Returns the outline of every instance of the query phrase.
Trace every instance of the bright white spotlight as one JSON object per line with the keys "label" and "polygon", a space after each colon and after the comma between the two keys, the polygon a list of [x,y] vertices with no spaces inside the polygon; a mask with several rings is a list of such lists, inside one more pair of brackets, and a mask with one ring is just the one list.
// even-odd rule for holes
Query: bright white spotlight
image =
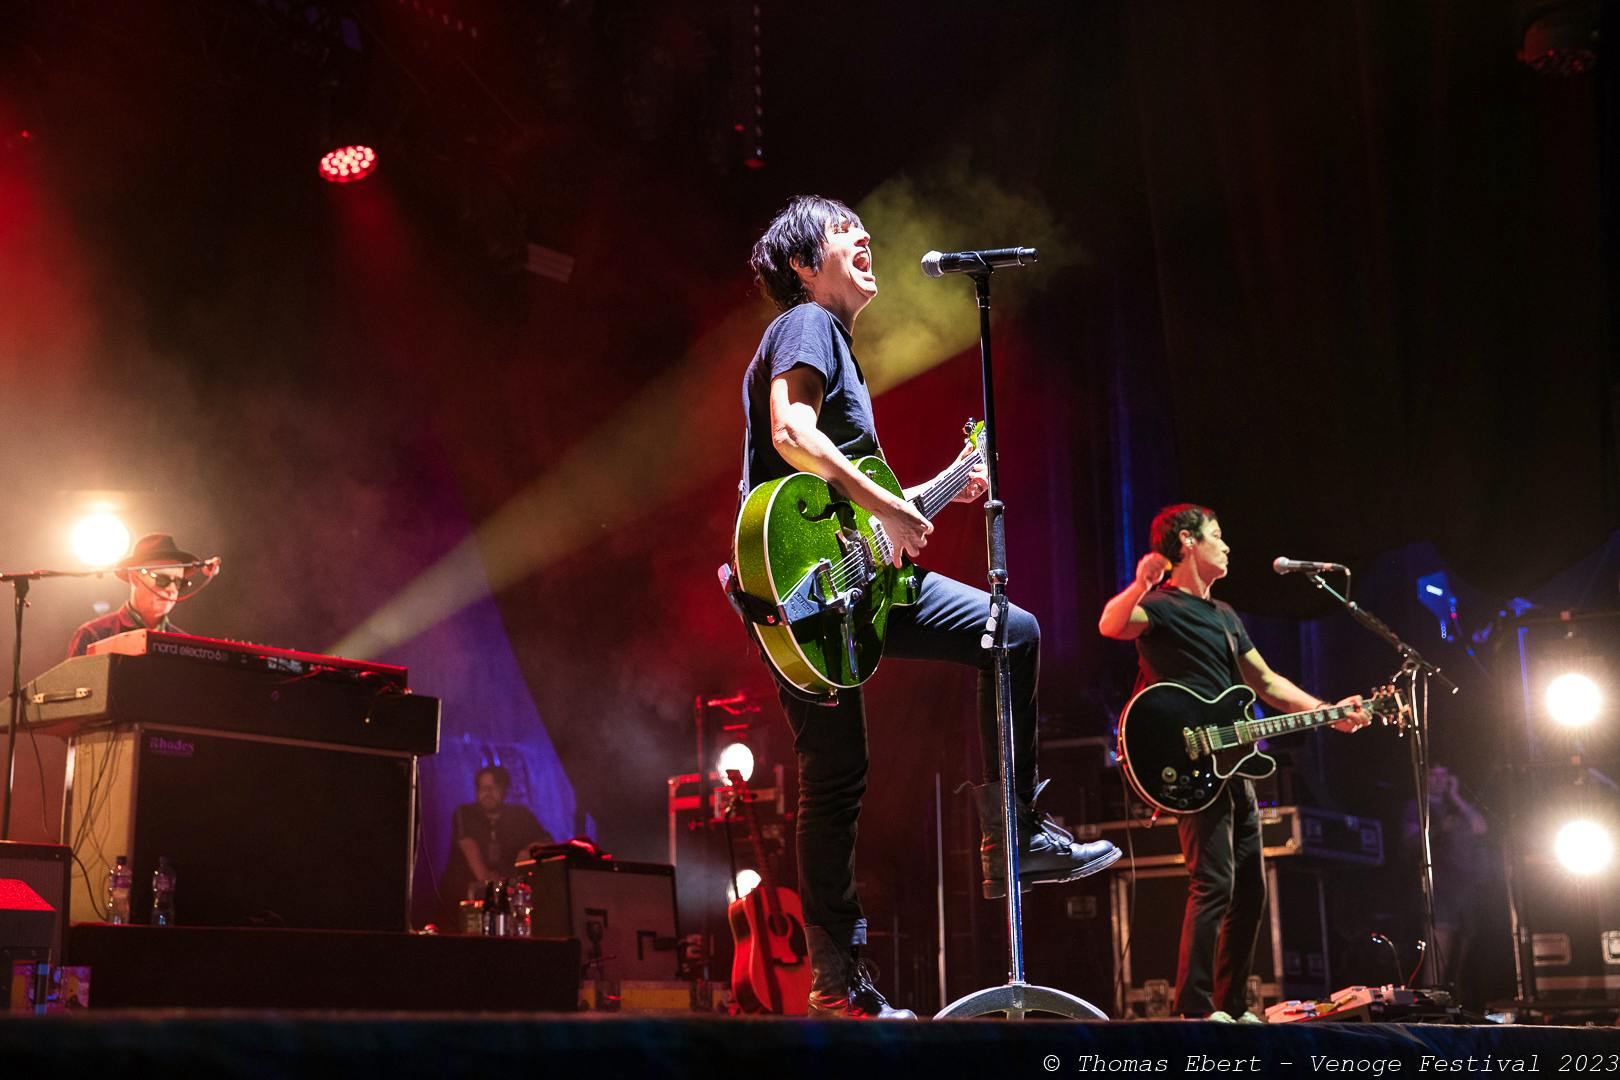
{"label": "bright white spotlight", "polygon": [[737,878],[728,888],[731,899],[735,900],[745,897],[759,885],[762,879],[759,873],[752,869],[744,869],[738,873]]}
{"label": "bright white spotlight", "polygon": [[1556,856],[1565,869],[1578,876],[1590,876],[1600,873],[1611,863],[1613,855],[1613,839],[1608,829],[1590,820],[1578,819],[1567,823],[1557,833],[1554,845]]}
{"label": "bright white spotlight", "polygon": [[111,565],[128,551],[130,544],[130,532],[115,515],[107,511],[96,511],[79,520],[70,531],[69,541],[75,556],[87,565],[98,567]]}
{"label": "bright white spotlight", "polygon": [[1602,705],[1602,695],[1596,683],[1586,675],[1572,672],[1557,677],[1549,684],[1546,696],[1547,708],[1553,720],[1563,726],[1573,728],[1585,727],[1595,719]]}
{"label": "bright white spotlight", "polygon": [[717,760],[716,769],[719,775],[724,778],[732,770],[738,771],[745,782],[751,779],[755,763],[753,753],[747,745],[740,742],[735,742],[726,746],[721,752]]}

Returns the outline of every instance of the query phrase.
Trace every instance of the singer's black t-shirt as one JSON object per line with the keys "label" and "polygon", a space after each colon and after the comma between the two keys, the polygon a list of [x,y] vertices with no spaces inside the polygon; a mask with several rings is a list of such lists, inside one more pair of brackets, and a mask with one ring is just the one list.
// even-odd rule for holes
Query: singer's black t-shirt
{"label": "singer's black t-shirt", "polygon": [[747,489],[797,471],[776,452],[771,440],[770,381],[799,365],[811,366],[823,376],[824,390],[817,426],[844,454],[852,459],[880,453],[869,389],[851,347],[850,332],[832,312],[810,301],[784,312],[770,324],[745,374],[742,398],[750,446],[743,479]]}
{"label": "singer's black t-shirt", "polygon": [[1226,633],[1229,629],[1239,657],[1254,647],[1250,638],[1230,604],[1200,597],[1166,585],[1147,593],[1138,604],[1148,616],[1148,628],[1136,639],[1142,685],[1165,681],[1177,682],[1211,699],[1243,680]]}

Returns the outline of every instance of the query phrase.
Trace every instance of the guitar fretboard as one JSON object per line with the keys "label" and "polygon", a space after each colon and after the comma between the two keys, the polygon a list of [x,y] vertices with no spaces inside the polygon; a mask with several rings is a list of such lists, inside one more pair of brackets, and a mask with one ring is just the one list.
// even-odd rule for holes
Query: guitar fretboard
{"label": "guitar fretboard", "polygon": [[973,471],[983,460],[982,453],[976,449],[957,462],[926,489],[917,496],[915,500],[919,510],[925,517],[931,520],[967,486]]}
{"label": "guitar fretboard", "polygon": [[1228,725],[1213,725],[1200,729],[1200,735],[1211,752],[1253,744],[1265,738],[1312,729],[1344,719],[1353,711],[1350,707],[1330,706],[1317,710],[1299,712],[1238,722]]}

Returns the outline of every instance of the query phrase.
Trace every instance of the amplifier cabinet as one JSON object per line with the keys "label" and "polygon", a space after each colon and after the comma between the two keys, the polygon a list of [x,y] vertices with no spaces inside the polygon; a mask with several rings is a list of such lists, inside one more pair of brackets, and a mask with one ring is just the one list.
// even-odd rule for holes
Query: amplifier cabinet
{"label": "amplifier cabinet", "polygon": [[[0,904],[0,960],[33,958],[48,948],[53,959],[59,963],[66,926],[71,852],[63,845],[0,841],[0,881],[20,881],[32,894],[52,907],[54,913],[50,919],[35,919],[46,913],[29,910],[8,911],[5,904]],[[11,984],[11,970],[8,962],[0,970],[0,986],[8,991]],[[10,896],[13,890],[0,885],[0,895]],[[0,1000],[0,1012],[5,1007]],[[36,921],[42,924],[35,930]]]}
{"label": "amplifier cabinet", "polygon": [[1515,935],[1520,976],[1527,997],[1546,1002],[1569,1001],[1620,1002],[1620,898],[1604,878],[1584,879],[1568,874],[1548,852],[1523,853],[1513,871],[1515,891]]}
{"label": "amplifier cabinet", "polygon": [[402,931],[407,927],[417,769],[412,755],[153,724],[84,731],[69,742],[63,838],[78,857],[71,903],[72,921],[103,921],[104,876],[119,854],[129,854],[133,871],[131,921],[148,922],[152,903],[152,875],[160,857],[170,857],[177,872],[176,923],[195,926],[264,926],[309,929]]}
{"label": "amplifier cabinet", "polygon": [[[1112,874],[1114,954],[1120,960],[1116,983],[1116,1016],[1168,1016],[1176,978],[1180,936],[1187,896],[1187,875],[1183,867],[1158,867]],[[1322,875],[1310,868],[1267,860],[1265,864],[1267,902],[1251,971],[1251,1008],[1263,1014],[1264,1003],[1283,998],[1319,998],[1332,990]]]}
{"label": "amplifier cabinet", "polygon": [[679,961],[674,868],[668,865],[607,860],[583,862],[558,856],[536,863],[529,872],[533,893],[532,926],[536,936],[580,939],[582,977],[614,980],[665,980],[678,978]]}

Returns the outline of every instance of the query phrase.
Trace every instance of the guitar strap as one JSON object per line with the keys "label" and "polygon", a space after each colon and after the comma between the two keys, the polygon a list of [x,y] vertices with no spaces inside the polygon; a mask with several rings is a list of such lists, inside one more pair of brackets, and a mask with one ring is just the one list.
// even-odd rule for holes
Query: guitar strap
{"label": "guitar strap", "polygon": [[1244,681],[1235,639],[1231,626],[1231,622],[1224,609],[1217,607],[1217,614],[1220,620],[1227,642],[1234,681],[1232,685],[1242,685]]}

